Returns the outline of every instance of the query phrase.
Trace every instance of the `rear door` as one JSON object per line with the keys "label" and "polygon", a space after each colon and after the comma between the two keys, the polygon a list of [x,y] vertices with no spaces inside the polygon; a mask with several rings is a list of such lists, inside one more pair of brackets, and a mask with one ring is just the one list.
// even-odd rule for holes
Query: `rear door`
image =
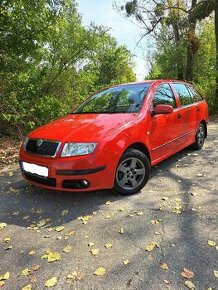
{"label": "rear door", "polygon": [[196,128],[198,126],[197,121],[196,115],[197,113],[197,109],[194,97],[191,93],[187,86],[187,84],[183,83],[173,83],[171,84],[180,101],[180,112],[182,121],[181,136],[184,142],[188,142],[192,139],[195,134]]}
{"label": "rear door", "polygon": [[173,113],[169,114],[159,114],[151,116],[151,124],[150,141],[151,151],[153,163],[157,163],[159,161],[172,154],[176,151],[176,146],[175,141],[181,134],[182,125],[180,116],[177,109],[177,101],[169,84],[167,83],[163,83],[158,86],[154,94],[151,111],[153,110],[157,104],[163,104],[172,105],[174,109]]}

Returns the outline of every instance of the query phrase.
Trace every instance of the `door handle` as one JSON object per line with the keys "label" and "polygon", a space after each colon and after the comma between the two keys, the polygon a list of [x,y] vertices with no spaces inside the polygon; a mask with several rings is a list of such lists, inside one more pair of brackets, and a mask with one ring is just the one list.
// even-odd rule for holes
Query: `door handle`
{"label": "door handle", "polygon": [[182,116],[183,115],[179,114],[178,113],[177,118],[182,118]]}

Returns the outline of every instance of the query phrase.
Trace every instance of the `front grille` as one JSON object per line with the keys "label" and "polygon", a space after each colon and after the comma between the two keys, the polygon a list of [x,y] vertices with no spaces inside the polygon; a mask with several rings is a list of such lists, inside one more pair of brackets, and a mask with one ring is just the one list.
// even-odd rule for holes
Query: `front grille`
{"label": "front grille", "polygon": [[25,172],[23,172],[23,173],[28,180],[41,184],[53,187],[57,186],[56,185],[56,179],[52,178],[45,178],[38,176],[34,176],[36,175],[29,174]]}
{"label": "front grille", "polygon": [[47,156],[51,157],[55,156],[59,143],[54,141],[50,141],[38,139],[29,139],[26,145],[25,151],[26,150],[29,154],[30,153]]}

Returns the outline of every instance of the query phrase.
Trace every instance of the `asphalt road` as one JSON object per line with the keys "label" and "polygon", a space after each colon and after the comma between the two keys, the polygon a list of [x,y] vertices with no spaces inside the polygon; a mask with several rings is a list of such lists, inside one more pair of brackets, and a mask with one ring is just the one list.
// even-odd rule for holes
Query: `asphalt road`
{"label": "asphalt road", "polygon": [[[56,286],[49,288],[59,290],[78,289],[85,290],[112,289],[176,290],[188,289],[184,284],[187,280],[192,282],[198,290],[218,289],[218,279],[213,272],[218,270],[218,248],[208,245],[208,240],[213,240],[218,246],[218,209],[217,205],[218,183],[218,124],[212,123],[209,127],[209,135],[203,149],[197,152],[186,149],[170,158],[153,168],[151,179],[140,194],[127,197],[123,197],[110,191],[103,191],[88,193],[71,193],[48,191],[28,185],[21,177],[18,166],[6,168],[1,172],[0,181],[0,284],[5,281],[4,290],[17,290],[30,284],[33,290],[38,289],[47,289],[44,282],[53,277],[57,278]],[[181,273],[185,267],[194,273],[190,279],[182,277]],[[93,275],[98,267],[104,267],[105,272],[103,276]],[[151,252],[145,250],[145,246],[153,242],[154,248]],[[11,273],[9,279],[3,281],[1,275],[7,272]],[[51,259],[60,258],[58,261],[48,262],[49,254]],[[106,248],[105,243],[111,243],[112,247]],[[42,257],[47,249],[47,256]],[[57,254],[51,254],[51,252],[59,253],[61,257]],[[69,252],[63,252],[64,247]]]}

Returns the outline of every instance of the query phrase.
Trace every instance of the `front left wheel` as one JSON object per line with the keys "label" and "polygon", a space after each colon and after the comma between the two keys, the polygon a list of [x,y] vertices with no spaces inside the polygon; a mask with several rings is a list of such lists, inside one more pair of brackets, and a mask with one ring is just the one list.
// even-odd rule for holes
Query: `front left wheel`
{"label": "front left wheel", "polygon": [[150,163],[148,159],[145,154],[138,150],[134,149],[128,149],[121,157],[116,171],[114,189],[118,192],[123,195],[129,195],[134,194],[140,191],[144,187],[148,180],[150,175],[151,167]]}

